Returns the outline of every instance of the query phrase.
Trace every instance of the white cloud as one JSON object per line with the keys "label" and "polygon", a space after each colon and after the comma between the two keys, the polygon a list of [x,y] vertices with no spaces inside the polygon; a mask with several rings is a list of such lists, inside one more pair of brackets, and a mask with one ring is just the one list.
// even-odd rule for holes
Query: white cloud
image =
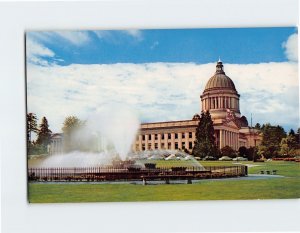
{"label": "white cloud", "polygon": [[129,35],[133,37],[138,40],[142,40],[143,36],[142,38],[142,34],[141,30],[131,29],[132,30],[128,30],[122,31]]}
{"label": "white cloud", "polygon": [[287,58],[291,61],[296,62],[298,61],[298,35],[299,34],[295,33],[291,35],[290,35],[286,42],[285,41],[282,45],[285,50],[285,54]]}
{"label": "white cloud", "polygon": [[54,57],[55,55],[55,53],[53,51],[29,37],[27,37],[26,44],[26,51],[27,61],[31,63],[43,65],[48,65],[48,62],[43,58],[48,57]]}
{"label": "white cloud", "polygon": [[87,31],[56,31],[55,34],[68,41],[75,45],[81,45],[85,44],[90,41],[90,39],[89,35]]}
{"label": "white cloud", "polygon": [[[139,113],[139,118],[143,121],[159,121],[191,119],[194,114],[200,111],[200,98],[206,83],[215,71],[215,64],[206,64],[200,65],[192,63],[149,63],[145,64],[124,64],[78,65],[42,67],[31,65],[27,68],[28,94],[28,108],[30,112],[35,112],[40,119],[43,115],[48,118],[51,129],[55,132],[60,131],[65,116],[76,115],[81,119],[85,119],[92,115],[105,105],[112,103],[121,103]],[[241,97],[240,101],[241,113],[249,118],[253,112],[254,122],[279,124],[288,127],[298,127],[299,120],[298,85],[298,72],[296,63],[284,63],[271,63],[242,65],[236,64],[224,64],[226,74],[232,78]]]}
{"label": "white cloud", "polygon": [[96,35],[98,38],[102,39],[107,37],[111,37],[112,36],[110,32],[111,31],[103,30],[96,30],[98,31],[93,31]]}

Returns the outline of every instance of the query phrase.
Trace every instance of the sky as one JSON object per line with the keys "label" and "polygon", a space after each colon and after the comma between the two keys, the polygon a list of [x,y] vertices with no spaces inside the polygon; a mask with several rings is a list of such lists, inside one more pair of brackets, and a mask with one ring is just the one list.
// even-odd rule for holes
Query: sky
{"label": "sky", "polygon": [[149,122],[191,119],[194,114],[200,112],[200,97],[209,78],[214,74],[216,62],[220,57],[223,62],[225,72],[233,81],[240,95],[240,106],[241,114],[247,116],[249,123],[251,112],[253,116],[253,123],[269,123],[282,125],[287,132],[291,128],[297,129],[299,125],[299,97],[297,28],[292,27],[279,28],[249,28],[141,30],[87,31],[30,31],[26,33],[27,87],[27,104],[28,112],[34,112],[40,120],[45,115],[53,132],[60,132],[64,120],[67,116],[74,115],[84,120],[111,105],[112,114],[118,114],[118,105],[126,106],[136,114],[141,122]]}

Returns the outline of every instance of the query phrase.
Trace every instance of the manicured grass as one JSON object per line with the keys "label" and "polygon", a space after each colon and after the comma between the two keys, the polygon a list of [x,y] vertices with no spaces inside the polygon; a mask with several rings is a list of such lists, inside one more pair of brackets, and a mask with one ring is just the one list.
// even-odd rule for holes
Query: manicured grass
{"label": "manicured grass", "polygon": [[[249,173],[258,173],[262,170],[277,170],[277,174],[286,176],[282,178],[278,178],[255,180],[204,180],[199,183],[195,183],[191,185],[184,184],[154,185],[114,184],[78,184],[74,183],[70,184],[55,184],[33,183],[29,183],[29,201],[32,203],[71,202],[98,202],[102,201],[106,202],[125,201],[164,201],[187,200],[228,200],[239,199],[243,200],[248,199],[273,199],[300,198],[300,170],[299,163],[278,161],[261,163],[256,163],[245,161],[244,164],[261,165],[249,168]],[[204,166],[209,166],[232,165],[232,162],[201,161]]]}

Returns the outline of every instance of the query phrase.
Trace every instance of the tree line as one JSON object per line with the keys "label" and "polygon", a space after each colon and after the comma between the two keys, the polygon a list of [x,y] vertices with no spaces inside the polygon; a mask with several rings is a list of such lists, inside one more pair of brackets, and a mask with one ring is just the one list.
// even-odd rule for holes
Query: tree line
{"label": "tree line", "polygon": [[280,125],[275,126],[269,123],[261,125],[258,122],[253,129],[258,129],[262,136],[262,143],[258,146],[247,148],[243,146],[236,151],[228,145],[220,149],[216,145],[216,139],[214,135],[214,131],[213,122],[211,116],[209,112],[202,112],[196,131],[196,138],[192,152],[195,157],[205,158],[206,157],[212,157],[216,159],[222,156],[228,156],[232,158],[239,156],[247,158],[250,160],[262,158],[287,157],[292,157],[300,155],[300,148],[299,144],[300,140],[299,136],[300,132],[300,128],[299,127],[296,134],[292,128],[288,135]]}

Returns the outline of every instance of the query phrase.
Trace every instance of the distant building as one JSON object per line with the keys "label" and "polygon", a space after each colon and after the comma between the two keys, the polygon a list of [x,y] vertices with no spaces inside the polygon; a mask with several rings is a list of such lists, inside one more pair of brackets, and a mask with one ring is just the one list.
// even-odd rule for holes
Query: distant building
{"label": "distant building", "polygon": [[[215,132],[216,144],[220,149],[226,146],[229,146],[236,150],[243,146],[247,147],[259,145],[261,141],[261,136],[259,131],[249,127],[247,119],[245,116],[241,116],[239,101],[240,96],[237,91],[233,82],[224,72],[222,63],[219,59],[216,66],[216,72],[208,81],[202,94],[200,97],[201,101],[201,111],[209,111],[212,118]],[[179,149],[183,150],[186,149],[191,152],[194,145],[196,128],[200,119],[199,114],[195,114],[191,120],[171,121],[163,122],[145,123],[141,124],[136,140],[132,148],[135,151],[139,151],[161,149],[169,149],[174,150]]]}
{"label": "distant building", "polygon": [[55,133],[51,135],[50,144],[50,146],[48,150],[49,154],[59,154],[63,153],[63,134],[61,133]]}

